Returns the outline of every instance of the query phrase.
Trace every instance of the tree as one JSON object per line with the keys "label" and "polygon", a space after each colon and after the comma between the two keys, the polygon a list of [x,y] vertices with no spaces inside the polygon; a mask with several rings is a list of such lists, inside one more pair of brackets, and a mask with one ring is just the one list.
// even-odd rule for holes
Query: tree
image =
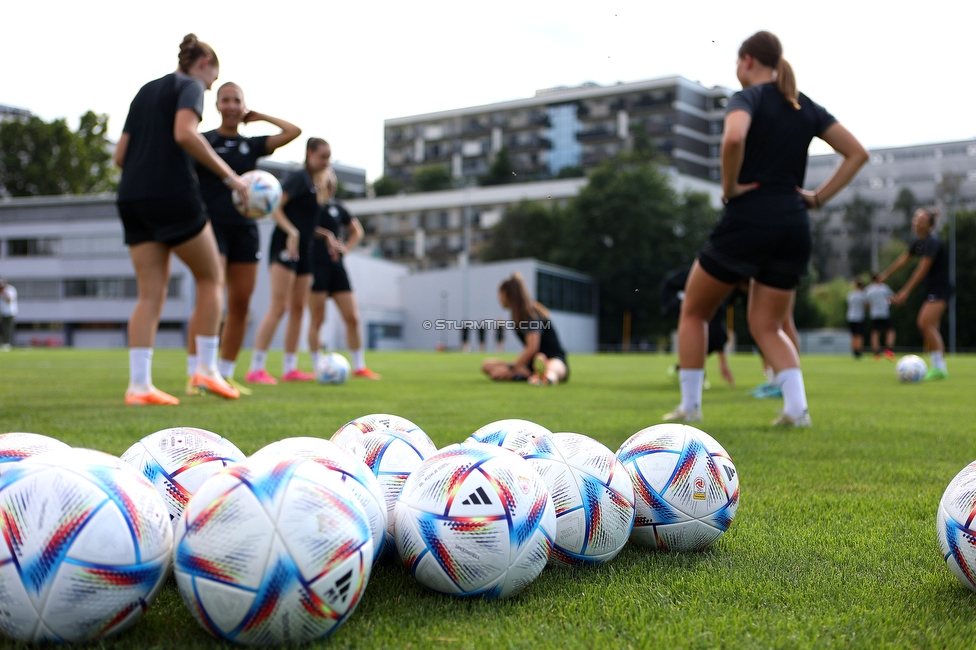
{"label": "tree", "polygon": [[491,261],[532,257],[545,261],[554,261],[559,255],[558,250],[561,244],[562,226],[565,217],[557,207],[548,208],[540,204],[524,200],[518,204],[509,208],[499,223],[493,228],[490,240],[480,257],[485,261]]}
{"label": "tree", "polygon": [[374,194],[377,197],[397,195],[402,188],[401,182],[394,178],[385,176],[381,176],[374,181],[372,185]]}
{"label": "tree", "polygon": [[510,183],[516,180],[515,171],[506,147],[502,147],[495,155],[495,157],[486,174],[478,179],[481,186],[490,186]]}
{"label": "tree", "polygon": [[830,219],[829,215],[822,213],[810,213],[812,244],[811,265],[816,276],[815,281],[828,280],[831,276],[830,262],[833,254],[833,246],[827,228]]}
{"label": "tree", "polygon": [[956,273],[957,349],[976,349],[976,292],[972,291],[976,284],[976,211],[957,211],[956,216]]}
{"label": "tree", "polygon": [[906,238],[910,231],[911,221],[915,211],[918,207],[918,202],[916,196],[909,187],[903,187],[900,191],[893,205],[895,211],[905,215],[902,221],[894,226],[891,236],[901,239]]}
{"label": "tree", "polygon": [[450,171],[446,166],[440,165],[431,165],[418,168],[414,173],[412,186],[416,191],[425,192],[439,191],[450,188],[452,180]]}
{"label": "tree", "polygon": [[584,168],[580,166],[567,166],[561,168],[558,172],[556,177],[560,179],[567,178],[573,178],[582,177],[586,175]]}
{"label": "tree", "polygon": [[872,231],[876,206],[871,202],[856,194],[845,207],[844,221],[850,245],[848,251],[848,261],[851,274],[857,274],[872,269]]}
{"label": "tree", "polygon": [[81,116],[77,131],[72,132],[63,118],[48,123],[33,115],[25,122],[12,121],[0,124],[0,192],[15,196],[81,194],[113,191],[117,185],[116,172],[111,162],[110,143],[107,137],[108,116],[87,112]]}

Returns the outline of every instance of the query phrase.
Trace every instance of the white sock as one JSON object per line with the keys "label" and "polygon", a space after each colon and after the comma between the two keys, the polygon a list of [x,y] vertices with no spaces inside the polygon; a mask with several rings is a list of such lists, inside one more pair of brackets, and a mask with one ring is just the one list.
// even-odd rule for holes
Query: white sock
{"label": "white sock", "polygon": [[318,364],[321,357],[323,353],[320,351],[315,351],[310,353],[312,364],[313,369],[318,368]]}
{"label": "white sock", "polygon": [[147,388],[152,385],[151,368],[151,364],[153,353],[153,348],[134,347],[129,349],[130,381],[130,386],[149,389]]}
{"label": "white sock", "polygon": [[775,383],[781,387],[784,400],[784,414],[794,419],[802,417],[808,407],[802,373],[799,368],[791,368],[779,372],[776,376]]}
{"label": "white sock", "polygon": [[942,351],[934,351],[930,353],[930,357],[932,365],[936,368],[944,371],[946,370],[946,366],[943,353]]}
{"label": "white sock", "polygon": [[266,365],[267,351],[254,349],[252,352],[252,356],[249,368],[249,372],[260,371],[265,369]]}
{"label": "white sock", "polygon": [[212,373],[217,371],[217,361],[219,350],[219,336],[206,336],[196,335],[196,340],[198,355],[198,370],[207,371]]}
{"label": "white sock", "polygon": [[285,353],[283,357],[283,374],[286,374],[292,371],[297,369],[297,353]]}
{"label": "white sock", "polygon": [[198,356],[188,354],[186,358],[187,366],[187,376],[190,376],[196,372],[198,361]]}
{"label": "white sock", "polygon": [[218,362],[218,370],[221,376],[227,379],[233,378],[236,368],[236,361],[231,361],[221,358]]}
{"label": "white sock", "polygon": [[681,408],[688,413],[700,409],[702,397],[704,374],[704,369],[685,369],[683,368],[679,370],[679,377],[682,400],[681,401]]}
{"label": "white sock", "polygon": [[365,356],[363,348],[358,350],[350,350],[353,368],[354,371],[359,370],[365,367]]}

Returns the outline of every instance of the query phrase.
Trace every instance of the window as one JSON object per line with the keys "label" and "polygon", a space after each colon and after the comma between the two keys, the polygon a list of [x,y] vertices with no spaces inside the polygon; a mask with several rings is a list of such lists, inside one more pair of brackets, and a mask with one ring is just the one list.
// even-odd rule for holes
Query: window
{"label": "window", "polygon": [[9,282],[18,289],[18,300],[24,301],[58,300],[60,297],[60,284],[59,280],[53,279],[40,279],[18,280],[14,279]]}
{"label": "window", "polygon": [[[137,286],[135,278],[125,278],[110,277],[106,278],[75,278],[63,280],[63,294],[65,299],[129,299],[137,297]],[[182,276],[172,276],[168,288],[167,298],[180,298],[182,291]]]}
{"label": "window", "polygon": [[546,271],[538,270],[537,275],[537,282],[536,293],[538,301],[551,310],[590,314],[594,313],[593,296],[593,286],[591,282],[562,276]]}
{"label": "window", "polygon": [[58,238],[32,238],[28,239],[9,239],[7,242],[7,255],[11,257],[34,256],[52,256],[57,255],[60,241]]}

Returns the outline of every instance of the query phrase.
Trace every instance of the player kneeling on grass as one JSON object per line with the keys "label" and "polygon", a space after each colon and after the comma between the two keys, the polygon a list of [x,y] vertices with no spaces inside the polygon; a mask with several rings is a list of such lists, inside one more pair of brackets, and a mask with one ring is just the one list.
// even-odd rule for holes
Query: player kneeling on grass
{"label": "player kneeling on grass", "polygon": [[525,347],[513,364],[499,359],[488,359],[482,365],[482,370],[495,381],[526,381],[535,385],[552,385],[569,380],[569,372],[565,352],[552,325],[550,312],[540,303],[532,300],[521,274],[516,272],[499,286],[499,301],[504,308],[510,310],[515,332]]}

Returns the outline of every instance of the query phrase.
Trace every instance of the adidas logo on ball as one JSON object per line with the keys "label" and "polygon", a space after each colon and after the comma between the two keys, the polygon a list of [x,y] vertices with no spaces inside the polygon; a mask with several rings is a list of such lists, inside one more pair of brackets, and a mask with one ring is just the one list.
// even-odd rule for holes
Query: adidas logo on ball
{"label": "adidas logo on ball", "polygon": [[476,491],[470,494],[462,503],[464,505],[491,505],[492,503],[488,496],[482,487],[478,487]]}

